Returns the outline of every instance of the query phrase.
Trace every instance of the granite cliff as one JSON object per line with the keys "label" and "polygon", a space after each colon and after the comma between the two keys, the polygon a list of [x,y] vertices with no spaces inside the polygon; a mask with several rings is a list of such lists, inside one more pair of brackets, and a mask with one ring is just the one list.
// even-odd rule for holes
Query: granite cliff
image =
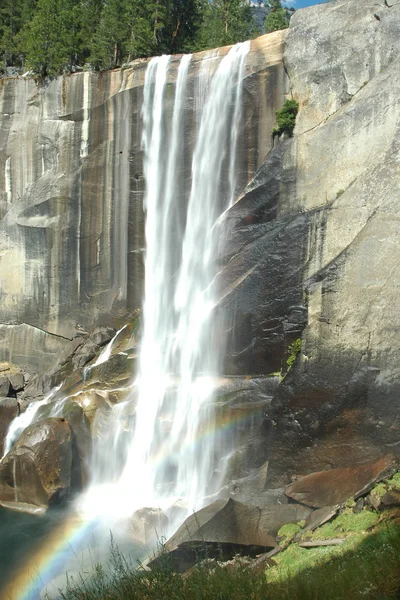
{"label": "granite cliff", "polygon": [[[238,162],[239,198],[224,218],[226,245],[218,260],[221,267],[217,283],[220,296],[215,326],[226,346],[225,375],[218,407],[227,414],[246,410],[253,416],[251,429],[238,431],[237,452],[230,471],[238,501],[289,484],[291,474],[352,465],[399,452],[398,359],[400,301],[398,291],[400,188],[399,136],[400,120],[400,0],[379,4],[364,0],[340,0],[295,13],[289,29],[253,40],[244,85],[244,112],[247,125],[242,132]],[[142,61],[105,74],[83,73],[61,78],[41,86],[31,79],[13,78],[1,80],[0,232],[1,360],[39,374],[50,368],[52,386],[68,377],[62,391],[77,393],[90,384],[109,388],[110,374],[98,369],[83,383],[80,369],[95,356],[100,346],[72,362],[86,341],[83,333],[103,324],[116,328],[129,320],[141,303],[143,274],[143,179],[140,140],[140,110],[146,61]],[[272,141],[274,114],[286,96],[295,98],[300,106],[293,138]],[[133,362],[115,354],[116,381],[124,380]],[[302,343],[293,365],[285,375],[289,346],[300,338]],[[30,397],[47,391],[51,386],[45,382],[31,384]],[[193,80],[205,57],[201,53],[194,58]],[[187,106],[187,120],[193,119],[192,107]]]}

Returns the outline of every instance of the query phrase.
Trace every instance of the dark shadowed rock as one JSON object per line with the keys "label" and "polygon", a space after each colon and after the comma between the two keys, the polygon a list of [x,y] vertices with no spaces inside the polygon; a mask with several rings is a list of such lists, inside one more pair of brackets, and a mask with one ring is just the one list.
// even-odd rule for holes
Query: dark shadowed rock
{"label": "dark shadowed rock", "polygon": [[31,425],[23,432],[13,448],[0,464],[0,501],[7,501],[33,504],[45,507],[59,503],[69,495],[71,488],[73,444],[73,436],[71,428],[65,419],[55,418],[50,418]]}
{"label": "dark shadowed rock", "polygon": [[81,346],[79,348],[72,359],[72,362],[75,368],[80,368],[84,367],[87,363],[95,357],[99,350],[99,346],[93,341],[89,339]]}
{"label": "dark shadowed rock", "polygon": [[308,475],[296,481],[285,489],[285,494],[289,497],[310,507],[324,507],[342,503],[352,497],[356,497],[368,492],[373,484],[394,473],[396,464],[391,454],[378,460],[347,468],[339,468]]}
{"label": "dark shadowed rock", "polygon": [[[206,556],[211,557],[216,557],[221,560],[228,560],[238,553],[254,555],[260,554],[261,548],[276,547],[276,535],[281,526],[287,523],[307,518],[311,511],[305,507],[297,505],[273,506],[261,508],[255,506],[243,504],[230,499],[228,500],[219,500],[188,517],[178,530],[165,545],[164,552],[168,553],[167,560],[171,561],[174,569],[178,571],[184,571]],[[157,566],[164,557],[160,556],[150,562],[148,566]]]}

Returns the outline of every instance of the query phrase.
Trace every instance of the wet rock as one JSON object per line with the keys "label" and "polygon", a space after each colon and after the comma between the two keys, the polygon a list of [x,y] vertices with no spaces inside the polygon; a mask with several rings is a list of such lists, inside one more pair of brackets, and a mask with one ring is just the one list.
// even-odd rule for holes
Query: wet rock
{"label": "wet rock", "polygon": [[94,390],[81,391],[79,394],[73,397],[73,401],[80,406],[88,421],[90,426],[92,426],[96,413],[100,408],[106,412],[110,410],[110,407],[104,396]]}
{"label": "wet rock", "polygon": [[72,431],[67,421],[61,418],[50,418],[33,424],[26,428],[12,449],[0,464],[0,501],[26,503],[46,507],[59,503],[68,497],[71,489],[73,438]]}
{"label": "wet rock", "polygon": [[54,417],[65,419],[68,423],[72,431],[72,460],[71,475],[72,487],[76,490],[80,490],[86,483],[88,479],[88,470],[91,453],[91,436],[89,423],[81,406],[72,399],[66,399],[53,402],[39,408],[36,417],[39,426],[43,419]]}
{"label": "wet rock", "polygon": [[317,508],[341,504],[351,497],[357,497],[368,492],[375,483],[394,473],[396,462],[390,454],[376,461],[369,462],[352,467],[333,469],[308,475],[293,483],[285,489],[285,494],[289,497],[308,506]]}
{"label": "wet rock", "polygon": [[131,356],[124,352],[121,352],[110,357],[108,361],[92,367],[88,371],[86,377],[86,385],[91,387],[93,384],[98,385],[104,389],[108,389],[124,387],[131,382],[135,372],[137,359],[136,355]]}

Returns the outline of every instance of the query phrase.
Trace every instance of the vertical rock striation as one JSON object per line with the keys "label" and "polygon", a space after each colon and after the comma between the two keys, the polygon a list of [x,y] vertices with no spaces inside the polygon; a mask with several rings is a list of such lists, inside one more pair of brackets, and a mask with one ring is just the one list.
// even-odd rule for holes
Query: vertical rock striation
{"label": "vertical rock striation", "polygon": [[[104,73],[84,72],[41,83],[29,78],[7,78],[0,81],[0,322],[7,325],[7,343],[0,348],[0,360],[9,360],[11,353],[15,360],[39,370],[45,366],[37,356],[32,363],[11,329],[25,324],[25,348],[33,343],[28,334],[36,328],[57,338],[47,345],[62,346],[81,328],[88,329],[99,323],[113,324],[122,321],[141,304],[143,280],[144,220],[142,204],[144,186],[141,142],[143,86],[147,61],[139,60],[125,68]],[[241,155],[238,159],[239,181],[243,187],[261,163],[271,144],[269,132],[274,116],[274,111],[281,103],[286,81],[282,60],[284,32],[253,41],[247,65],[244,100],[247,123],[253,122],[252,129],[242,133]],[[212,52],[194,55],[190,76],[193,81],[200,76],[202,63],[210,60]],[[169,98],[173,97],[179,59],[173,59],[169,85]],[[194,106],[188,105],[186,118],[195,126]],[[223,56],[227,49],[220,49],[217,56]],[[52,359],[47,356],[46,369]]]}

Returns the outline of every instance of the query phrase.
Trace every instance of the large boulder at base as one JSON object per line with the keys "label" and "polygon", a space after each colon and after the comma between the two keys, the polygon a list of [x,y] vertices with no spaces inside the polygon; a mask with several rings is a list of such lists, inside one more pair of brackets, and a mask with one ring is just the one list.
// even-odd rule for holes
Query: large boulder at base
{"label": "large boulder at base", "polygon": [[261,507],[246,504],[229,499],[221,499],[189,516],[178,530],[167,543],[167,548],[173,548],[185,542],[196,541],[217,542],[253,546],[272,547],[276,545],[275,537],[279,529],[285,524],[298,521],[307,518],[311,511],[305,507],[292,504]]}
{"label": "large boulder at base", "polygon": [[347,468],[339,468],[310,474],[293,483],[285,489],[285,494],[289,497],[308,506],[318,508],[342,503],[352,497],[356,497],[369,491],[373,484],[394,473],[396,467],[396,463],[390,454],[378,460]]}
{"label": "large boulder at base", "polygon": [[[262,508],[237,502],[231,499],[220,499],[188,517],[175,534],[169,539],[164,548],[168,553],[168,559],[176,571],[185,571],[207,555],[221,557],[225,560],[231,558],[238,552],[249,554],[260,553],[261,549],[272,548],[277,545],[276,536],[279,529],[285,524],[307,518],[312,510],[299,505],[268,506]],[[149,562],[149,567],[158,566],[163,557],[159,556]]]}
{"label": "large boulder at base", "polygon": [[0,501],[28,503],[46,507],[59,503],[69,495],[71,488],[72,460],[73,456],[72,430],[68,422],[62,418],[48,418],[26,428],[12,449],[0,464]]}
{"label": "large boulder at base", "polygon": [[36,415],[36,419],[44,419],[50,417],[58,417],[67,420],[72,431],[72,446],[73,450],[72,465],[72,484],[75,489],[80,489],[86,484],[88,477],[88,469],[91,452],[91,436],[89,422],[81,406],[71,398],[66,398],[68,399],[55,401],[49,404],[41,406]]}

